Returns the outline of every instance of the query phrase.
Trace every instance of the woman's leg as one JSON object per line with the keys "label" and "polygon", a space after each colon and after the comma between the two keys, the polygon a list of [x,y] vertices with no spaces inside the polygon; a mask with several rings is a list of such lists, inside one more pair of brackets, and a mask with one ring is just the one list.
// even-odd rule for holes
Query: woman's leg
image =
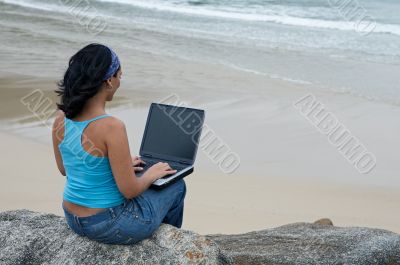
{"label": "woman's leg", "polygon": [[186,186],[184,181],[182,179],[183,187],[183,192],[178,194],[175,204],[172,207],[168,212],[162,221],[162,223],[164,223],[172,225],[179,228],[182,226],[183,218],[184,204],[184,200],[186,193]]}
{"label": "woman's leg", "polygon": [[[142,240],[151,236],[160,225],[163,222],[180,228],[182,224],[183,216],[184,199],[186,194],[186,186],[184,180],[180,180],[161,190],[157,190],[149,189],[140,195],[130,200],[126,200],[123,205],[111,208],[94,216],[77,218],[83,235],[85,235],[91,239],[101,242],[111,244],[132,244]],[[70,226],[75,225],[73,218],[67,218]]]}
{"label": "woman's leg", "polygon": [[184,200],[186,193],[186,187],[185,183],[183,179],[180,180],[161,190],[148,189],[143,193],[134,199],[140,200],[147,204],[150,209],[155,227],[156,229],[163,222],[174,226],[179,228],[182,226],[184,206]]}

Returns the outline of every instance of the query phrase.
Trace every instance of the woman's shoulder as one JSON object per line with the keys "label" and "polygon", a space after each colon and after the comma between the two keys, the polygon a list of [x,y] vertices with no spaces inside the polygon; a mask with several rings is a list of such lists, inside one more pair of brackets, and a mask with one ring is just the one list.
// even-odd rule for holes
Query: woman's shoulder
{"label": "woman's shoulder", "polygon": [[98,130],[106,141],[106,142],[116,140],[120,141],[122,139],[127,136],[126,128],[124,122],[117,118],[112,116],[107,116],[107,118],[101,120],[99,124]]}
{"label": "woman's shoulder", "polygon": [[[122,120],[110,115],[108,115],[102,119],[96,120],[95,124],[96,123],[102,126],[106,129],[116,130],[125,129],[125,125]],[[53,128],[58,128],[63,127],[63,126],[65,122],[65,116],[64,111],[60,110],[58,111],[57,111],[55,119],[53,124]]]}
{"label": "woman's shoulder", "polygon": [[119,131],[124,131],[126,130],[125,125],[123,121],[113,116],[108,115],[106,118],[99,120],[100,121],[99,124],[102,129],[106,134],[111,133],[113,133]]}
{"label": "woman's shoulder", "polygon": [[122,120],[119,119],[113,116],[109,115],[105,118],[107,119],[103,119],[105,124],[109,127],[114,129],[123,128],[125,127],[125,125]]}
{"label": "woman's shoulder", "polygon": [[60,127],[63,127],[64,123],[64,121],[65,115],[63,111],[59,110],[58,110],[56,114],[56,115],[53,125],[53,129],[60,129]]}
{"label": "woman's shoulder", "polygon": [[59,143],[63,140],[64,136],[64,120],[65,116],[63,111],[59,110],[60,111],[57,111],[55,119],[53,125],[53,137],[56,142]]}

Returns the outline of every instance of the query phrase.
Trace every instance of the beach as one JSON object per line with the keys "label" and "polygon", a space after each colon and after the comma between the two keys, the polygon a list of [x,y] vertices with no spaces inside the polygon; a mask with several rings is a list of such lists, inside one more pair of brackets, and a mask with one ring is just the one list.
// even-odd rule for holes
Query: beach
{"label": "beach", "polygon": [[[58,99],[54,92],[72,54],[85,45],[92,42],[108,43],[121,57],[123,74],[121,86],[114,99],[107,107],[108,112],[122,120],[127,128],[132,156],[138,154],[150,102],[163,102],[174,99],[179,103],[206,110],[206,125],[216,139],[239,158],[238,168],[228,173],[206,143],[200,145],[193,174],[185,178],[187,189],[183,228],[203,234],[218,233],[240,233],[274,227],[294,222],[311,222],[324,217],[331,218],[334,224],[340,226],[365,226],[385,229],[400,233],[398,206],[400,202],[399,164],[397,150],[400,146],[399,93],[394,80],[399,67],[396,55],[387,55],[394,63],[381,58],[367,61],[360,60],[355,57],[338,58],[330,55],[272,47],[247,46],[239,41],[210,40],[206,35],[190,36],[158,31],[143,22],[123,27],[115,21],[109,23],[107,30],[95,36],[86,33],[70,13],[59,14],[49,10],[38,9],[29,17],[29,7],[2,2],[0,53],[3,59],[0,63],[0,141],[3,148],[0,158],[0,210],[26,209],[63,215],[61,204],[65,179],[57,170],[52,150],[50,126],[54,117],[43,115],[55,111]],[[329,139],[312,120],[308,119],[296,104],[310,95],[330,113],[374,156],[376,164],[367,172],[361,172]],[[32,110],[26,100],[36,91],[51,104],[46,113]],[[221,57],[231,58],[231,62],[222,62],[213,54],[216,50]],[[269,74],[260,70],[269,67],[275,73]],[[236,60],[247,65],[231,65]],[[285,71],[295,74],[288,78]],[[366,89],[362,91],[363,83],[367,83]],[[260,65],[256,70],[249,66]]]}
{"label": "beach", "polygon": [[[184,223],[182,228],[203,234],[220,233],[239,233],[280,226],[292,222],[311,222],[323,217],[330,217],[337,226],[365,226],[386,229],[396,232],[400,232],[398,228],[399,215],[395,210],[399,201],[399,196],[396,188],[386,187],[368,187],[325,182],[321,181],[302,181],[270,177],[251,178],[258,182],[251,182],[248,178],[206,174],[198,170],[186,179],[188,194],[185,203]],[[1,132],[2,145],[4,150],[8,150],[2,157],[0,196],[0,210],[27,209],[59,215],[64,215],[61,206],[63,188],[65,180],[58,171],[53,160],[52,148],[47,146]]]}

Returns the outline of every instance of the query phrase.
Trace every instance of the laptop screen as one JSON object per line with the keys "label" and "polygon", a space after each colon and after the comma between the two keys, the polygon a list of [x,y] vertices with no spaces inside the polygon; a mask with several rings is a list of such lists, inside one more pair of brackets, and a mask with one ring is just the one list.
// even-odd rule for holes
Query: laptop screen
{"label": "laptop screen", "polygon": [[143,140],[141,148],[141,154],[150,154],[154,156],[173,160],[178,159],[193,162],[196,154],[199,139],[204,119],[204,112],[203,110],[152,103],[150,109]]}

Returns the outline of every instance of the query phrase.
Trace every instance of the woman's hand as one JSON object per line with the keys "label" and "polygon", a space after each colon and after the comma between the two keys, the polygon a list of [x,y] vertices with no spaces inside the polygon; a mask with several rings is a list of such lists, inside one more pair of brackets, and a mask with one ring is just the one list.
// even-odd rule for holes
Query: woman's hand
{"label": "woman's hand", "polygon": [[139,158],[141,157],[136,156],[132,156],[132,162],[134,169],[135,172],[139,172],[143,170],[143,167],[137,167],[141,164],[147,164],[141,159]]}
{"label": "woman's hand", "polygon": [[155,180],[154,181],[163,177],[170,174],[174,174],[178,171],[171,168],[168,163],[160,162],[158,162],[149,168],[145,173],[147,175],[148,175]]}

